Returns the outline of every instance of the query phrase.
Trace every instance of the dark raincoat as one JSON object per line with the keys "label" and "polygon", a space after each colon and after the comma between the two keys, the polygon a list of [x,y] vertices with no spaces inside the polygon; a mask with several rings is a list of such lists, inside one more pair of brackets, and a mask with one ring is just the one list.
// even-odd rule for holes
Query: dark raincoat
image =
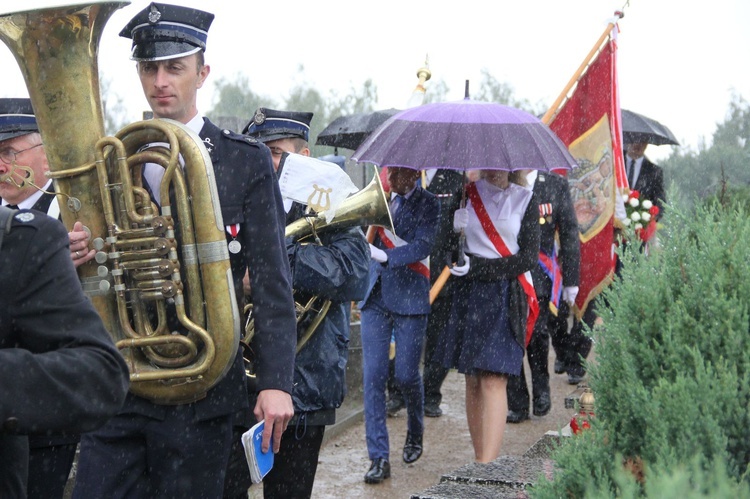
{"label": "dark raincoat", "polygon": [[[314,244],[289,243],[287,247],[291,266],[296,301],[304,300],[312,294],[332,300],[329,311],[310,339],[297,355],[295,360],[293,398],[296,420],[304,414],[306,425],[329,425],[335,423],[335,409],[341,405],[346,391],[345,372],[348,355],[349,331],[349,313],[352,301],[362,300],[366,290],[370,256],[369,247],[360,229],[354,228],[321,234],[322,246]],[[302,321],[298,328],[304,328],[307,321]]]}

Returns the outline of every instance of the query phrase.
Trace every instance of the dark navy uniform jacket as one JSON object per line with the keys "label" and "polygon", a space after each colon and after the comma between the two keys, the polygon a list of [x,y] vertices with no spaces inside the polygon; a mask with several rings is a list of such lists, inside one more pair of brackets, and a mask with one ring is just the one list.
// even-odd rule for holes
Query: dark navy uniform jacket
{"label": "dark navy uniform jacket", "polygon": [[[558,233],[560,246],[558,256],[558,263],[561,268],[563,286],[578,286],[579,282],[580,258],[580,246],[578,225],[574,207],[571,198],[567,179],[557,174],[539,172],[533,188],[540,210],[539,219],[545,218],[545,223],[540,223],[540,251],[551,257],[553,253],[556,233]],[[540,300],[549,300],[551,295],[552,281],[538,264],[531,270],[535,289]]]}
{"label": "dark navy uniform jacket", "polygon": [[[455,259],[454,249],[451,245],[453,230],[453,219],[454,213],[460,206],[463,191],[464,177],[463,172],[447,169],[438,169],[426,190],[436,195],[440,203],[440,212],[439,223],[432,252],[430,256],[430,284],[434,284],[446,265],[450,266]],[[455,279],[449,279],[441,290],[439,296],[446,296],[451,293]]]}
{"label": "dark navy uniform jacket", "polygon": [[113,343],[93,305],[84,294],[71,260],[67,233],[62,224],[40,212],[20,210],[14,217],[10,232],[5,234],[0,253],[0,497],[19,497],[17,485],[26,486],[26,480],[13,471],[24,473],[28,458],[28,441],[24,435],[66,431],[88,431],[96,429],[121,408],[128,388],[129,377],[126,365]]}
{"label": "dark navy uniform jacket", "polygon": [[[224,225],[229,226],[239,225],[236,239],[242,246],[238,254],[229,253],[236,297],[240,300],[243,295],[242,279],[248,266],[253,290],[253,310],[256,331],[254,341],[257,390],[276,389],[292,394],[293,371],[296,342],[296,321],[292,293],[289,265],[286,255],[284,236],[284,215],[281,197],[273,167],[270,152],[267,147],[245,136],[219,128],[206,119],[200,134],[212,160]],[[238,355],[226,376],[201,400],[194,403],[195,419],[199,421],[247,410],[248,406],[244,364],[238,349]],[[164,419],[164,408],[145,399],[129,394],[124,411],[146,415],[160,419]],[[227,231],[227,243],[235,238]]]}
{"label": "dark navy uniform jacket", "polygon": [[370,260],[369,281],[367,295],[359,305],[363,309],[376,283],[380,280],[383,301],[390,311],[402,315],[413,315],[428,314],[430,310],[429,295],[430,283],[427,277],[406,266],[421,260],[429,256],[434,244],[440,216],[440,202],[435,195],[418,186],[411,196],[405,200],[393,220],[396,235],[409,244],[388,250],[380,237],[376,236],[373,245],[385,251],[388,258],[385,263]]}

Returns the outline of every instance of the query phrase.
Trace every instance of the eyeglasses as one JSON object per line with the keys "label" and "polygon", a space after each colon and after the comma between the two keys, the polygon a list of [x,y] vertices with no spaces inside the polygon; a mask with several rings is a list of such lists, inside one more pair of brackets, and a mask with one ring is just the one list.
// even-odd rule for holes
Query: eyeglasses
{"label": "eyeglasses", "polygon": [[25,152],[35,148],[43,145],[43,143],[39,143],[27,148],[20,151],[13,151],[12,149],[8,148],[0,150],[0,160],[7,164],[12,164],[15,160],[17,155],[19,155]]}

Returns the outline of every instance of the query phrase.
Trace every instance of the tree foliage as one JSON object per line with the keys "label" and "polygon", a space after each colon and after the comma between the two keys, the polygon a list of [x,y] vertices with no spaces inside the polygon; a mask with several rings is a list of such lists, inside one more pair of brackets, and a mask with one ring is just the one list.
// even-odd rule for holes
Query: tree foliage
{"label": "tree foliage", "polygon": [[[661,249],[646,257],[635,249],[622,255],[625,265],[620,279],[604,293],[608,306],[600,310],[604,324],[593,331],[597,346],[596,362],[590,366],[590,383],[596,397],[595,418],[591,431],[566,443],[555,456],[559,471],[553,482],[540,485],[536,497],[666,497],[649,493],[649,488],[684,469],[697,465],[704,473],[701,480],[727,482],[730,489],[743,492],[737,496],[749,497],[747,468],[750,464],[750,266],[750,209],[745,205],[712,203],[688,212],[671,210],[664,230],[660,231]],[[713,497],[727,497],[715,492]]]}
{"label": "tree foliage", "polygon": [[674,184],[679,197],[674,201],[679,205],[689,207],[699,200],[714,196],[724,191],[725,193],[748,188],[750,184],[750,104],[739,95],[734,95],[731,99],[725,122],[718,124],[710,147],[701,146],[697,151],[683,150],[676,148],[674,153],[662,164],[667,182]]}
{"label": "tree foliage", "polygon": [[[481,71],[481,78],[478,85],[469,82],[469,97],[474,100],[488,102],[493,102],[522,109],[535,115],[539,115],[546,111],[546,106],[541,102],[534,104],[527,100],[517,97],[515,90],[512,85],[500,81],[490,73],[488,69],[484,68]],[[425,102],[429,103],[434,102],[442,102],[446,100],[446,96],[450,92],[450,88],[444,80],[440,79],[431,82],[425,97]]]}
{"label": "tree foliage", "polygon": [[277,103],[270,97],[257,94],[253,91],[247,76],[239,74],[232,80],[225,78],[221,78],[217,80],[214,86],[214,103],[213,108],[206,114],[212,117],[237,117],[246,123],[251,119],[257,107],[263,107],[276,108]]}
{"label": "tree foliage", "polygon": [[304,80],[304,67],[300,67],[298,80],[302,83],[296,83],[281,102],[266,96],[254,93],[247,77],[243,75],[236,76],[234,80],[221,79],[216,82],[214,105],[207,115],[213,119],[221,117],[237,117],[241,123],[247,123],[259,107],[310,112],[314,113],[310,135],[310,145],[314,157],[332,153],[334,148],[314,145],[317,135],[332,121],[339,116],[362,112],[374,111],[377,100],[377,89],[371,79],[366,80],[359,89],[352,87],[348,92],[340,93],[331,90],[326,94],[315,88]]}
{"label": "tree foliage", "polygon": [[111,79],[107,78],[100,78],[100,90],[102,98],[102,108],[104,119],[105,133],[108,135],[113,135],[122,128],[129,123],[126,110],[121,96],[111,91]]}

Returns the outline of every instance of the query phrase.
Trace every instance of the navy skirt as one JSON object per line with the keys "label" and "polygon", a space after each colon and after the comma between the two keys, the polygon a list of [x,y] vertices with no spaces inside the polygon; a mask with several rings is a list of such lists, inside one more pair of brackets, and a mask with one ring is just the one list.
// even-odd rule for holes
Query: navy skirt
{"label": "navy skirt", "polygon": [[447,368],[456,368],[460,373],[475,375],[481,370],[501,374],[520,375],[525,350],[516,341],[510,325],[508,312],[509,306],[509,281],[484,282],[460,277],[455,282],[451,313],[443,337],[436,347],[436,360]]}

